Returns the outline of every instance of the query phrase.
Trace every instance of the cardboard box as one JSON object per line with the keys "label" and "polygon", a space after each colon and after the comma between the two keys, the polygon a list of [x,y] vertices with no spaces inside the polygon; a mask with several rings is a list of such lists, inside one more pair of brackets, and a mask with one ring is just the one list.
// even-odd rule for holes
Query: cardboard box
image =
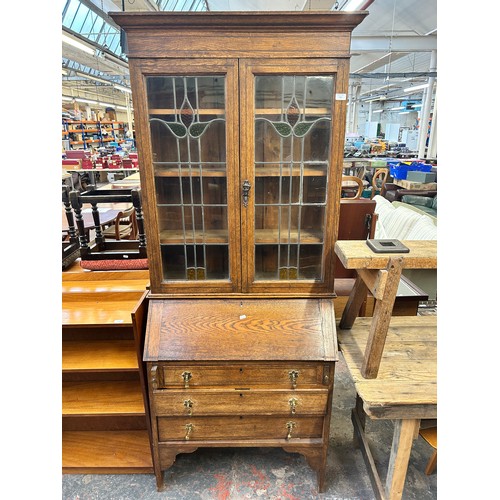
{"label": "cardboard box", "polygon": [[408,171],[407,178],[406,180],[416,182],[426,183],[430,183],[435,182],[436,178],[436,174],[432,172],[410,171]]}
{"label": "cardboard box", "polygon": [[78,159],[62,159],[62,167],[68,170],[77,170],[81,169],[81,164],[82,160]]}

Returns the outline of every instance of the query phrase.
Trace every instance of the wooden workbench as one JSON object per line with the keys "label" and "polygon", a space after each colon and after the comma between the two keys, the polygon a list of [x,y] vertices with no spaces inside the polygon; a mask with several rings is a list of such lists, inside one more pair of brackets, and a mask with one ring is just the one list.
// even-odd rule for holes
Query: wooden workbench
{"label": "wooden workbench", "polygon": [[[393,317],[391,321],[377,379],[367,379],[362,376],[363,349],[367,342],[371,318],[358,318],[351,330],[338,330],[339,346],[355,385],[357,396],[356,406],[352,411],[352,420],[356,436],[359,442],[377,499],[401,499],[413,441],[417,438],[421,419],[437,419],[437,316],[418,316],[414,317]],[[388,469],[384,488],[377,470],[365,432],[365,416],[374,419],[389,419],[395,422]]]}
{"label": "wooden workbench", "polygon": [[[367,245],[365,241],[337,241],[335,251],[345,268],[357,270],[356,282],[338,326],[339,347],[356,387],[356,405],[352,412],[352,420],[356,436],[359,441],[377,499],[399,500],[402,496],[412,444],[418,435],[421,419],[437,419],[437,316],[392,316],[392,310],[402,269],[437,268],[437,241],[402,241],[410,249],[410,253],[375,253]],[[364,430],[366,416],[373,419],[394,419],[394,431],[385,486],[381,482]],[[368,290],[373,294],[375,301],[373,317],[357,317]]]}

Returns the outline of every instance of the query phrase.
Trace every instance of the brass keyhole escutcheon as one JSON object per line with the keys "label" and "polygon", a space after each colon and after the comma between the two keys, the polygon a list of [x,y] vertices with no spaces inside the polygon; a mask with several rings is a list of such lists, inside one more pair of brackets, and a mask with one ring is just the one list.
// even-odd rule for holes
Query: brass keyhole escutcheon
{"label": "brass keyhole escutcheon", "polygon": [[194,428],[194,425],[190,423],[189,423],[185,425],[186,432],[185,439],[185,440],[189,440],[190,439],[190,435],[192,432]]}
{"label": "brass keyhole escutcheon", "polygon": [[292,386],[292,387],[294,390],[297,386],[297,380],[299,375],[299,371],[297,370],[292,370],[290,371],[289,372],[289,376]]}
{"label": "brass keyhole escutcheon", "polygon": [[189,386],[189,381],[191,380],[192,376],[191,372],[186,371],[182,373],[182,377],[184,381],[184,388],[188,388]]}
{"label": "brass keyhole escutcheon", "polygon": [[294,421],[290,421],[286,423],[286,428],[287,426],[288,433],[286,437],[287,440],[292,438],[292,430],[295,428],[296,424]]}
{"label": "brass keyhole escutcheon", "polygon": [[296,412],[296,409],[298,401],[298,399],[294,398],[292,398],[288,400],[291,409],[291,413],[293,416]]}
{"label": "brass keyhole escutcheon", "polygon": [[188,415],[192,415],[192,413],[193,401],[189,399],[186,400],[185,399],[183,404],[187,411]]}

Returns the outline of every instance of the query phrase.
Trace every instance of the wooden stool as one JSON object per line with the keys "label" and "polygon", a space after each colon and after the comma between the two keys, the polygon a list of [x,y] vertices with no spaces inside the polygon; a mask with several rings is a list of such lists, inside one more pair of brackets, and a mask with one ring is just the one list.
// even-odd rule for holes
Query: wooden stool
{"label": "wooden stool", "polygon": [[428,475],[432,474],[435,470],[437,463],[437,427],[431,427],[424,429],[420,429],[419,433],[425,441],[429,444],[434,448],[434,452],[429,460],[425,469],[425,474]]}

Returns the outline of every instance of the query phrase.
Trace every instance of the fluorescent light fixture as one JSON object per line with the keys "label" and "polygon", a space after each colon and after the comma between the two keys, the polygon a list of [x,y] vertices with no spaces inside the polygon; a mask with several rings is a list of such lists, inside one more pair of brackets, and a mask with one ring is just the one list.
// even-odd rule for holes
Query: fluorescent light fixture
{"label": "fluorescent light fixture", "polygon": [[72,101],[73,99],[73,97],[63,96],[62,95],[62,100],[65,101]]}
{"label": "fluorescent light fixture", "polygon": [[404,92],[411,92],[416,90],[420,90],[428,87],[429,85],[429,83],[425,83],[427,84],[424,84],[413,86],[403,89]]}
{"label": "fluorescent light fixture", "polygon": [[67,36],[67,35],[63,34],[62,37],[62,41],[89,54],[94,55],[94,50],[80,42],[74,39]]}
{"label": "fluorescent light fixture", "polygon": [[364,1],[365,0],[350,0],[347,4],[343,9],[345,11],[354,11],[358,9]]}
{"label": "fluorescent light fixture", "polygon": [[414,107],[412,108],[421,108],[422,106],[422,104],[417,104],[412,106]]}
{"label": "fluorescent light fixture", "polygon": [[390,108],[389,112],[390,111],[394,111],[406,109],[404,106],[402,106],[398,107]]}
{"label": "fluorescent light fixture", "polygon": [[62,74],[64,75],[68,75],[68,71],[66,69],[62,68]]}
{"label": "fluorescent light fixture", "polygon": [[132,93],[131,89],[127,87],[121,85],[115,84],[114,87],[115,88],[123,92]]}
{"label": "fluorescent light fixture", "polygon": [[384,112],[383,111],[381,108],[380,110],[376,110],[372,112],[373,114],[378,113]]}
{"label": "fluorescent light fixture", "polygon": [[82,98],[75,98],[75,101],[90,104],[98,104],[98,102],[93,100],[90,100]]}
{"label": "fluorescent light fixture", "polygon": [[409,111],[405,111],[398,114],[400,114],[400,115],[404,114],[408,114],[411,112]]}

